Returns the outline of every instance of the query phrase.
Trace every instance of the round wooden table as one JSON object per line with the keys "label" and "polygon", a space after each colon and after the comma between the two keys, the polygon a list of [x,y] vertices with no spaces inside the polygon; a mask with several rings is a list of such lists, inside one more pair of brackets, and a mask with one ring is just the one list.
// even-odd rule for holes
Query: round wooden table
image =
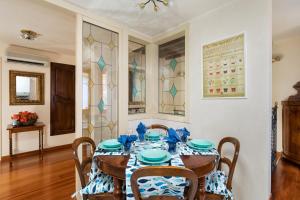
{"label": "round wooden table", "polygon": [[[129,155],[125,156],[113,155],[99,155],[101,156],[96,156],[97,162],[98,167],[105,173],[113,177],[114,183],[114,195],[115,199],[122,199],[122,185],[125,178],[125,172],[129,158]],[[216,156],[212,156],[190,155],[185,155],[180,157],[181,158],[186,168],[188,168],[192,170],[198,175],[199,179],[199,184],[198,189],[197,196],[199,200],[204,200],[205,192],[205,177],[203,176],[211,172],[215,168],[216,164]]]}

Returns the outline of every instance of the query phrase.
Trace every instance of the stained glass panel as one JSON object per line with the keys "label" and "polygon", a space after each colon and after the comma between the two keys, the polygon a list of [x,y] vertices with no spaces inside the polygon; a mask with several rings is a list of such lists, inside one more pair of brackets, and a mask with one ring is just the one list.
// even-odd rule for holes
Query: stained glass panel
{"label": "stained glass panel", "polygon": [[104,139],[116,138],[118,133],[118,98],[117,94],[118,88],[117,82],[118,66],[118,34],[109,30],[97,26],[86,22],[83,22],[83,64],[84,84],[89,86],[84,88],[83,95],[88,95],[88,97],[83,96],[87,101],[88,106],[83,109],[83,135],[86,136],[93,137],[96,143]]}
{"label": "stained glass panel", "polygon": [[173,40],[163,44],[159,45],[159,112],[165,114],[178,115],[185,116],[185,37],[180,37],[180,38]]}
{"label": "stained glass panel", "polygon": [[145,45],[137,43],[138,42],[129,41],[129,61],[128,65],[129,73],[129,99],[128,112],[129,114],[144,113],[146,112],[146,78],[145,80],[146,74],[146,64]]}

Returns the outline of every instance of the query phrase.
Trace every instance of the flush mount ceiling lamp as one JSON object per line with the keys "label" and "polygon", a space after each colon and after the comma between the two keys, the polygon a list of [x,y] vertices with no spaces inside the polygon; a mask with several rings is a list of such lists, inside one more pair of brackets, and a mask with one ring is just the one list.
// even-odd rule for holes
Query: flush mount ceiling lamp
{"label": "flush mount ceiling lamp", "polygon": [[30,30],[23,29],[20,31],[21,33],[20,37],[23,39],[28,40],[34,40],[38,37],[42,35],[37,33],[37,32]]}
{"label": "flush mount ceiling lamp", "polygon": [[169,0],[149,0],[143,3],[139,3],[139,7],[142,9],[144,9],[147,4],[152,2],[154,7],[155,12],[156,11],[160,10],[159,9],[158,3],[162,3],[163,5],[168,6],[169,2]]}

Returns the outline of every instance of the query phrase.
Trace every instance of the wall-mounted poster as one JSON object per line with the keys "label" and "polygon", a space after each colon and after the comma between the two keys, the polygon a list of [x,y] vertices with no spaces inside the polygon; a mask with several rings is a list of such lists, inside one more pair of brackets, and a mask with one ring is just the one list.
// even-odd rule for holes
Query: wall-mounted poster
{"label": "wall-mounted poster", "polygon": [[203,46],[203,97],[245,97],[245,74],[244,51],[244,33],[236,36],[216,42]]}

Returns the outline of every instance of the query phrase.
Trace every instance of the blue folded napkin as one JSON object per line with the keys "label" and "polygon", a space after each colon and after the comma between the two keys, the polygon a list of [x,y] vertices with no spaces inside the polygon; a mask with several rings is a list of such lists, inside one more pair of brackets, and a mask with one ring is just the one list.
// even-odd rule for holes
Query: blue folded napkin
{"label": "blue folded napkin", "polygon": [[177,133],[173,128],[169,128],[168,131],[168,135],[166,139],[166,142],[169,143],[176,143],[180,141],[180,138]]}
{"label": "blue folded napkin", "polygon": [[180,133],[181,139],[182,142],[186,142],[187,141],[187,137],[190,136],[190,132],[184,127],[185,128],[175,130]]}
{"label": "blue folded napkin", "polygon": [[120,135],[118,139],[118,140],[124,147],[126,151],[130,149],[131,145],[131,143],[137,140],[137,136],[135,135]]}
{"label": "blue folded napkin", "polygon": [[147,130],[147,127],[141,122],[140,122],[136,130],[138,133],[140,141],[143,141],[144,140],[144,136]]}
{"label": "blue folded napkin", "polygon": [[168,131],[168,135],[166,139],[166,143],[167,142],[169,147],[168,150],[171,154],[172,153],[176,152],[176,143],[180,141],[180,138],[177,133],[173,128],[169,128]]}

